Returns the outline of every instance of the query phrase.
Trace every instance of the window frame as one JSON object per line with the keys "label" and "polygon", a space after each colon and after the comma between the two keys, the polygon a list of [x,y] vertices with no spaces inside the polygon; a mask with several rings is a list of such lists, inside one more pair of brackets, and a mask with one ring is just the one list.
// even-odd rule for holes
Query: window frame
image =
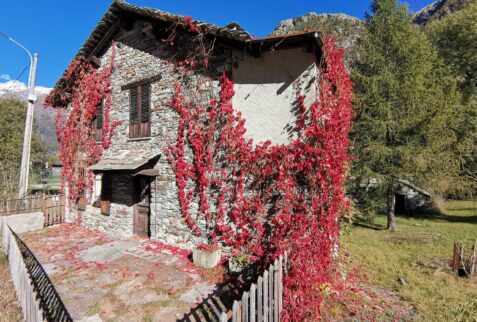
{"label": "window frame", "polygon": [[[104,122],[104,99],[102,99],[100,103],[97,107],[97,113],[95,118],[93,122],[94,140],[98,143],[102,142],[102,138]],[[99,125],[98,120],[101,119],[100,126]]]}
{"label": "window frame", "polygon": [[[152,87],[150,82],[142,84],[129,88],[129,138],[141,138],[150,136],[151,112],[151,89]],[[136,114],[133,120],[133,111],[134,107],[136,110]],[[145,121],[144,116],[147,111],[147,118]],[[135,95],[132,94],[135,90]]]}

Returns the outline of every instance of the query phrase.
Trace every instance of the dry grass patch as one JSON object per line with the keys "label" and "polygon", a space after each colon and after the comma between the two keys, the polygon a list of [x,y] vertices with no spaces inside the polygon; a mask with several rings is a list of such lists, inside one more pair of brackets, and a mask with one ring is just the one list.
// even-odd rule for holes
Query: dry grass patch
{"label": "dry grass patch", "polygon": [[21,321],[22,319],[21,309],[17,300],[16,295],[13,284],[11,280],[7,259],[4,253],[0,250],[0,322],[4,322]]}

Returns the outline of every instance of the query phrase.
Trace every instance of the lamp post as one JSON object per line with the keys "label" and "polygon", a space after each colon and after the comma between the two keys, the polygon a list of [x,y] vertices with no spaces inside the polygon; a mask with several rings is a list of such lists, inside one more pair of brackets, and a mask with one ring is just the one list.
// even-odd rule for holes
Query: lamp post
{"label": "lamp post", "polygon": [[26,51],[29,56],[30,62],[30,68],[28,84],[28,102],[27,113],[25,121],[25,128],[23,140],[22,158],[21,161],[20,176],[18,192],[18,198],[24,198],[27,193],[30,162],[30,154],[32,132],[33,124],[34,104],[36,100],[36,96],[34,92],[35,85],[38,54],[36,53],[32,56],[29,50],[9,36],[1,32],[0,34],[12,42],[19,47]]}

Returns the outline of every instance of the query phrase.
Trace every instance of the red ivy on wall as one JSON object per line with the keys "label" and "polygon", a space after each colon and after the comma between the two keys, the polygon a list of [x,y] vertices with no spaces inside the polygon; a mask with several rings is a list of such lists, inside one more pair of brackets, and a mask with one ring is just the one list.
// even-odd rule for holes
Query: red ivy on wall
{"label": "red ivy on wall", "polygon": [[[269,263],[285,250],[289,251],[290,270],[284,281],[284,308],[283,319],[297,321],[318,319],[326,285],[332,285],[335,275],[335,257],[332,252],[337,246],[339,233],[338,220],[341,211],[349,205],[344,192],[344,185],[346,165],[349,160],[347,153],[352,110],[352,84],[343,62],[343,51],[336,48],[332,39],[328,38],[324,41],[323,60],[319,63],[318,96],[310,106],[305,106],[303,95],[298,90],[296,99],[299,113],[296,124],[297,138],[287,145],[273,146],[269,141],[254,146],[252,141],[245,139],[244,121],[232,106],[231,100],[234,94],[233,84],[225,72],[220,78],[220,98],[211,101],[205,106],[190,101],[180,84],[176,83],[174,96],[168,104],[180,114],[177,143],[170,145],[166,152],[169,160],[175,171],[182,214],[186,222],[196,235],[206,234],[210,243],[221,242],[260,258],[263,264]],[[199,199],[199,217],[205,219],[206,228],[203,232],[192,218],[190,204],[197,190]],[[193,154],[192,162],[186,155],[186,144],[191,147]]]}
{"label": "red ivy on wall", "polygon": [[[343,62],[343,51],[336,48],[332,39],[326,38],[323,47],[323,60],[319,62],[318,93],[311,105],[305,107],[304,96],[297,90],[296,102],[299,113],[296,124],[297,138],[286,145],[273,145],[268,141],[254,145],[252,141],[245,138],[245,121],[233,106],[234,86],[226,72],[220,76],[220,96],[204,105],[190,100],[195,96],[185,94],[184,84],[176,82],[174,95],[167,104],[180,115],[177,140],[166,149],[167,158],[175,171],[181,212],[187,224],[196,235],[205,235],[211,244],[224,243],[258,258],[264,265],[271,262],[281,253],[288,250],[290,269],[284,280],[284,310],[282,319],[286,321],[314,321],[318,319],[328,285],[334,285],[336,259],[333,252],[338,242],[339,233],[338,220],[341,212],[348,206],[344,191],[345,169],[349,158],[347,154],[351,114],[352,85]],[[98,161],[104,149],[108,147],[117,122],[111,122],[109,115],[111,87],[109,77],[113,69],[113,64],[100,73],[84,60],[74,60],[64,77],[71,83],[71,103],[65,120],[61,123],[61,109],[58,118],[59,156],[63,164],[63,182],[68,187],[70,200],[76,200],[91,182],[91,175],[82,175],[78,168],[84,168]],[[102,145],[95,144],[91,125],[96,115],[98,104],[105,98],[105,121]],[[205,231],[192,214],[190,203],[196,196],[199,202],[198,217],[206,221]],[[177,62],[178,79],[186,78],[189,68],[184,68],[184,63]],[[189,17],[186,21],[193,33],[201,33]],[[191,61],[187,66],[193,69],[198,62]],[[192,158],[186,153],[190,147]],[[80,166],[77,160],[84,160]]]}
{"label": "red ivy on wall", "polygon": [[[64,90],[53,90],[46,99],[45,105],[57,107],[56,125],[59,148],[58,156],[62,164],[62,189],[67,188],[69,200],[75,202],[82,196],[86,188],[91,188],[93,181],[92,172],[87,170],[89,166],[99,161],[104,149],[110,146],[114,130],[121,122],[111,120],[110,116],[111,98],[111,89],[110,76],[114,68],[114,60],[112,59],[110,65],[99,72],[94,66],[82,58],[77,58],[72,61],[65,74],[64,78],[71,94],[69,98],[65,97]],[[103,104],[103,122],[101,142],[96,142],[93,123],[97,115],[99,104]],[[70,102],[67,106],[63,105],[66,101]],[[77,217],[80,223],[81,218]]]}

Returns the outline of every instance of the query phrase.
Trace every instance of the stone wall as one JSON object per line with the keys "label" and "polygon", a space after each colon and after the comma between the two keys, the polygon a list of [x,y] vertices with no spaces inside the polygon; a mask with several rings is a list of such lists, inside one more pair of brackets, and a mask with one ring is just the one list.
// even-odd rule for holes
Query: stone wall
{"label": "stone wall", "polygon": [[130,173],[124,172],[117,172],[115,173],[111,173],[111,183],[112,193],[111,206],[109,215],[105,215],[101,214],[100,208],[88,205],[86,209],[82,214],[81,219],[84,226],[122,236],[131,236],[133,233],[133,208],[135,202],[133,193],[134,189],[134,177],[132,177]]}
{"label": "stone wall", "polygon": [[405,196],[405,213],[411,215],[415,214],[415,211],[424,213],[428,212],[432,210],[432,204],[430,196],[422,193],[413,188],[409,186],[401,183],[396,192],[400,194]]}
{"label": "stone wall", "polygon": [[[112,120],[122,122],[115,130],[111,146],[103,152],[105,156],[114,156],[123,151],[154,150],[163,151],[170,144],[176,144],[179,115],[164,103],[172,98],[177,74],[174,70],[171,53],[154,35],[153,28],[149,22],[137,21],[131,31],[121,29],[114,38],[114,43],[101,54],[101,66],[109,66],[114,51],[115,68],[111,78],[113,88],[110,115]],[[237,82],[237,95],[233,103],[246,117],[246,126],[254,139],[260,140],[273,139],[275,143],[283,143],[290,139],[284,128],[293,123],[293,78],[299,78],[299,87],[313,86],[316,72],[313,68],[313,55],[300,49],[275,56],[267,54],[258,59],[239,51],[215,43],[215,51],[206,72],[189,74],[185,90],[193,89],[199,100],[209,101],[212,87],[218,93],[218,77],[224,70],[231,71]],[[164,152],[153,166],[161,173],[151,183],[150,209],[151,239],[180,245],[190,248],[205,240],[192,235],[181,214],[175,174]],[[100,210],[90,204],[82,216],[84,226],[127,236],[133,235],[133,181],[132,172],[113,173],[111,212],[110,216],[101,215]],[[147,138],[129,139],[129,90],[121,90],[121,87],[157,75],[162,77],[151,84],[151,136]],[[190,35],[178,35],[175,56],[191,49]],[[198,203],[196,199],[191,201],[191,217],[197,222]],[[198,226],[203,230],[205,226],[204,220],[198,220]],[[239,62],[238,67],[233,71],[234,62]],[[260,128],[259,136],[253,129]],[[190,150],[186,157],[192,158]],[[249,77],[251,70],[255,72]],[[271,76],[263,78],[263,74]],[[253,126],[248,128],[248,122]]]}

